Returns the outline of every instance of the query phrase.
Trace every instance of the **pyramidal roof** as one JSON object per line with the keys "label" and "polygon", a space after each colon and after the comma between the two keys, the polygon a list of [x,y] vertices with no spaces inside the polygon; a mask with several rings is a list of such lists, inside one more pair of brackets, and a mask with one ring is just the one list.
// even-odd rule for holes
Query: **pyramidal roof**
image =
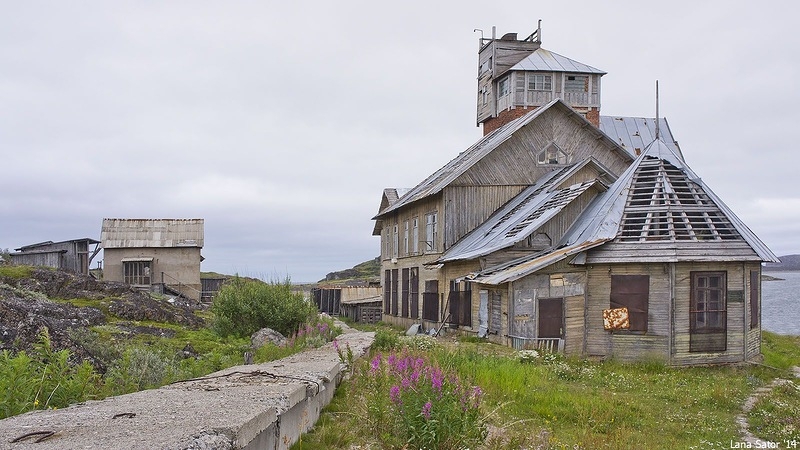
{"label": "pyramidal roof", "polygon": [[606,74],[606,72],[563,56],[540,47],[508,70],[540,71],[565,72]]}
{"label": "pyramidal roof", "polygon": [[497,284],[517,279],[568,257],[613,241],[624,243],[638,242],[651,244],[685,241],[711,242],[744,241],[762,261],[777,262],[778,258],[686,164],[667,144],[656,138],[606,192],[598,196],[581,215],[567,234],[552,250],[525,257],[481,272],[474,277],[475,281],[490,284]]}

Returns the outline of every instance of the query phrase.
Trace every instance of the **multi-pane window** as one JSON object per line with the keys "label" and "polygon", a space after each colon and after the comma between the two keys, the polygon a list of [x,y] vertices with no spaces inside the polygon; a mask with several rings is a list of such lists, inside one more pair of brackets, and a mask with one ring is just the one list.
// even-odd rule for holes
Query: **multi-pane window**
{"label": "multi-pane window", "polygon": [[545,91],[552,91],[552,75],[534,74],[528,74],[528,90]]}
{"label": "multi-pane window", "polygon": [[552,142],[537,154],[537,160],[539,164],[567,164],[568,160],[568,155],[555,143]]}
{"label": "multi-pane window", "polygon": [[691,272],[690,316],[690,351],[726,351],[726,301],[727,289],[725,272]]}
{"label": "multi-pane window", "polygon": [[630,327],[629,331],[647,332],[648,323],[649,275],[611,275],[610,308],[627,308]]}
{"label": "multi-pane window", "polygon": [[409,222],[407,219],[404,223],[403,245],[403,254],[408,256],[409,252],[409,235],[410,231],[409,226]]}
{"label": "multi-pane window", "polygon": [[132,285],[151,285],[151,261],[127,261],[123,263],[123,282]]}
{"label": "multi-pane window", "polygon": [[504,97],[505,96],[509,94],[509,83],[510,85],[509,77],[504,78],[498,82],[498,98]]}
{"label": "multi-pane window", "polygon": [[419,250],[419,221],[418,217],[414,217],[412,220],[411,246],[411,251],[413,254],[417,254]]}
{"label": "multi-pane window", "polygon": [[384,258],[387,259],[391,257],[391,238],[390,233],[391,231],[389,227],[385,227],[384,238]]}
{"label": "multi-pane window", "polygon": [[431,251],[437,251],[437,240],[438,236],[437,225],[437,212],[433,212],[426,214],[426,250]]}

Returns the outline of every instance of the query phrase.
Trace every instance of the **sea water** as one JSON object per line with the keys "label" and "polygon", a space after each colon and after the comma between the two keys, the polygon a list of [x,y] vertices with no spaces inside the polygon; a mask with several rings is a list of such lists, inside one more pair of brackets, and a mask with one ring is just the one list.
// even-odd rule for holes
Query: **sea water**
{"label": "sea water", "polygon": [[762,285],[762,328],[771,332],[788,335],[800,335],[800,272],[764,272],[764,274],[781,280],[763,280]]}

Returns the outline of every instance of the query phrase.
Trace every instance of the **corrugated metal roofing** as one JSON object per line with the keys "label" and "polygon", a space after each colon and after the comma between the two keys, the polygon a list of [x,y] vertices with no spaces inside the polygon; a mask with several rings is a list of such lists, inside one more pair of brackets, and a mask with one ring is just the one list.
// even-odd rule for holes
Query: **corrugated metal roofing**
{"label": "corrugated metal roofing", "polygon": [[[600,116],[600,129],[613,140],[634,156],[638,156],[649,144],[656,140],[656,118],[609,116]],[[660,118],[658,122],[659,134],[661,140],[682,158],[683,156],[677,142],[673,137],[666,118]]]}
{"label": "corrugated metal roofing", "polygon": [[204,243],[204,219],[113,219],[105,218],[103,222],[101,233],[101,247],[106,248],[183,247],[195,247],[202,248]]}
{"label": "corrugated metal roofing", "polygon": [[[733,226],[740,236],[764,262],[779,262],[778,258],[686,164],[683,159],[674,152],[670,146],[660,140],[654,140],[635,161],[606,192],[597,197],[581,215],[571,229],[557,245],[553,251],[540,253],[500,266],[487,269],[472,277],[474,281],[489,284],[499,284],[518,279],[565,258],[598,246],[618,238],[628,204],[631,190],[637,179],[638,170],[645,161],[659,160],[667,162],[682,172],[687,181],[694,183]],[[681,204],[673,207],[679,209]]]}
{"label": "corrugated metal roofing", "polygon": [[526,189],[505,205],[480,226],[465,236],[449,249],[437,262],[472,259],[492,253],[498,250],[512,246],[528,237],[589,188],[600,183],[596,180],[575,184],[563,189],[557,189],[559,182],[570,176],[585,164],[576,164],[566,168],[551,172],[534,185]]}
{"label": "corrugated metal roofing", "polygon": [[[557,107],[583,121],[589,122],[581,115],[568,106],[560,99],[556,99],[545,105],[529,113],[508,123],[486,135],[443,167],[435,172],[403,196],[398,201],[379,212],[373,219],[378,219],[382,216],[403,206],[441,192],[448,184],[457,178],[488,154],[508,139],[518,130],[532,121],[550,108]],[[605,138],[612,142],[605,134],[599,133],[600,138]]]}
{"label": "corrugated metal roofing", "polygon": [[509,70],[538,71],[566,72],[575,73],[585,73],[606,74],[606,72],[563,56],[540,47],[516,64]]}

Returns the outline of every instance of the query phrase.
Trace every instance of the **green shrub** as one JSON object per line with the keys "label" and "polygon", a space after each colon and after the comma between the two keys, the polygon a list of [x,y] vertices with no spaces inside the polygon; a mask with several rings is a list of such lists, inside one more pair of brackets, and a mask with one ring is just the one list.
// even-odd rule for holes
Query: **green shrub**
{"label": "green shrub", "polygon": [[109,367],[105,377],[107,385],[113,395],[128,393],[146,389],[159,387],[173,379],[172,375],[178,370],[178,362],[173,358],[166,357],[158,352],[142,347],[129,347],[122,353],[122,357]]}
{"label": "green shrub", "polygon": [[78,365],[70,365],[71,353],[67,350],[55,352],[52,348],[48,332],[45,327],[40,334],[39,340],[30,356],[23,351],[14,356],[7,351],[0,352],[0,419],[35,409],[60,408],[76,402],[100,397],[100,378],[91,365],[85,361]]}
{"label": "green shrub", "polygon": [[235,278],[224,285],[215,298],[211,310],[214,314],[213,330],[222,336],[232,335],[242,337],[249,336],[257,330],[267,327],[279,332],[286,336],[296,333],[302,324],[310,322],[317,312],[315,306],[304,299],[302,293],[294,293],[288,277],[283,283],[273,282],[267,283],[239,278]]}
{"label": "green shrub", "polygon": [[398,347],[400,342],[399,335],[395,332],[388,329],[382,328],[376,330],[375,334],[375,338],[372,347],[379,350],[390,350],[394,349]]}

